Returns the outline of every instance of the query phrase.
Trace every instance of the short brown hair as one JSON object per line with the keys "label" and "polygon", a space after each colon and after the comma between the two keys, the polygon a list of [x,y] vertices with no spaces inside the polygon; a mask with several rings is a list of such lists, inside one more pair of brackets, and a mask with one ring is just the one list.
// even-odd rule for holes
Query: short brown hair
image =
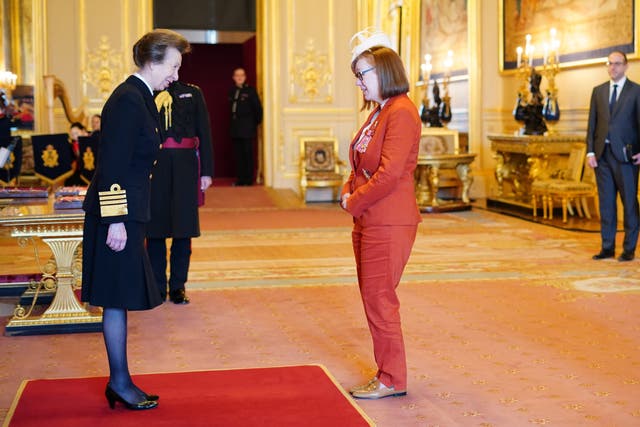
{"label": "short brown hair", "polygon": [[174,31],[166,29],[156,29],[142,36],[133,46],[133,57],[135,65],[141,68],[148,63],[159,63],[164,60],[167,48],[171,47],[175,48],[182,54],[190,52],[191,48],[189,42],[181,35]]}
{"label": "short brown hair", "polygon": [[[404,66],[400,57],[395,51],[389,48],[380,46],[375,46],[365,51],[353,60],[351,68],[355,73],[355,68],[358,61],[362,58],[366,58],[376,69],[376,73],[378,77],[379,91],[381,98],[385,99],[402,94],[406,94],[409,90],[409,83]],[[363,109],[367,109],[371,107],[372,101],[365,100]]]}
{"label": "short brown hair", "polygon": [[613,50],[608,54],[607,58],[608,57],[613,54],[618,54],[622,56],[623,58],[624,64],[627,64],[628,62],[627,56],[625,52],[623,52],[620,50]]}

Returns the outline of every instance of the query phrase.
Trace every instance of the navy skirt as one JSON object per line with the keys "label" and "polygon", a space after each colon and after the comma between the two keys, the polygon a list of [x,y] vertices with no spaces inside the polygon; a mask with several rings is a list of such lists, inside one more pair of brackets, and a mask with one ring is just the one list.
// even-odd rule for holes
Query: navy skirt
{"label": "navy skirt", "polygon": [[112,251],[106,244],[107,235],[109,224],[102,224],[99,217],[87,213],[85,217],[83,235],[82,287],[82,301],[88,302],[92,305],[110,308],[122,308],[130,310],[147,310],[162,304],[163,300],[155,280],[145,245],[145,224],[138,222],[125,222],[127,241],[124,249],[119,252]]}

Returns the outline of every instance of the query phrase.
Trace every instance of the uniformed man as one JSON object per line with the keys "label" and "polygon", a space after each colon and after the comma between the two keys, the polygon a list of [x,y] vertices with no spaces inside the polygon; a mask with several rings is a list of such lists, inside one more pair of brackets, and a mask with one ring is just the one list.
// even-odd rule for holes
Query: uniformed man
{"label": "uniformed man", "polygon": [[234,85],[229,92],[229,100],[231,108],[231,113],[230,134],[234,148],[236,164],[237,180],[236,185],[243,186],[249,186],[253,184],[254,162],[254,151],[253,142],[256,136],[257,126],[262,122],[263,112],[259,96],[254,88],[246,84],[246,74],[244,68],[238,68],[234,70],[233,77]]}
{"label": "uniformed man", "polygon": [[[207,108],[201,91],[197,86],[175,81],[166,90],[156,94],[155,99],[160,116],[163,140],[162,146],[153,175],[151,190],[151,220],[147,228],[147,248],[158,286],[162,296],[166,298],[168,284],[170,300],[177,304],[186,304],[190,301],[185,292],[185,284],[187,280],[191,251],[191,238],[200,236],[198,206],[204,204],[204,191],[211,185],[213,172],[211,133]],[[167,282],[167,238],[172,238],[170,257],[170,274]]]}

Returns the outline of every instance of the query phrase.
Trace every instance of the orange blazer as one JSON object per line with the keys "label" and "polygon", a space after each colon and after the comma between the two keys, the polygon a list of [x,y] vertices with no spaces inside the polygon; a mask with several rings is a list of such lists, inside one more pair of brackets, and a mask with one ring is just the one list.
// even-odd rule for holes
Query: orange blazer
{"label": "orange blazer", "polygon": [[[351,193],[347,201],[347,210],[362,226],[393,225],[413,225],[422,221],[416,200],[414,182],[414,173],[416,168],[421,130],[421,123],[416,107],[405,93],[388,99],[383,108],[377,107],[371,114],[350,145],[349,156],[352,169],[349,178],[342,188],[342,194]],[[366,148],[358,143],[363,130],[372,119],[373,122],[366,133],[370,138]]]}

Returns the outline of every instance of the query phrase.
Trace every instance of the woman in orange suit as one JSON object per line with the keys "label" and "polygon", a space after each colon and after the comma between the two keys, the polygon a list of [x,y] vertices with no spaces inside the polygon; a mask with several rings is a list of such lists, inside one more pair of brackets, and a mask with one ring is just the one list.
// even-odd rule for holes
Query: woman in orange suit
{"label": "woman in orange suit", "polygon": [[352,388],[350,392],[355,398],[372,399],[406,395],[407,383],[406,361],[396,289],[410,254],[421,218],[414,193],[414,173],[417,161],[421,124],[416,107],[408,97],[409,83],[400,57],[390,48],[391,44],[387,36],[382,33],[366,34],[362,32],[353,37],[359,39],[360,44],[354,48],[351,66],[356,78],[356,85],[363,91],[364,108],[375,107],[351,143],[349,153],[352,172],[341,193],[341,206],[354,217],[352,239],[360,291],[373,342],[375,359],[378,367],[377,374],[366,384]]}

